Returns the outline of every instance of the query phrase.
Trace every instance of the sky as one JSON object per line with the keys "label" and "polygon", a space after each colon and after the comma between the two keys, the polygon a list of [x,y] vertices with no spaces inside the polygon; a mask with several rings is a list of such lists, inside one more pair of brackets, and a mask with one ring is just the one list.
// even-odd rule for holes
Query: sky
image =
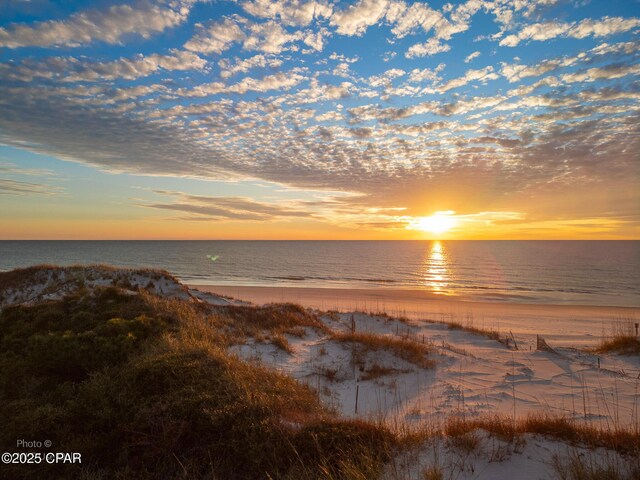
{"label": "sky", "polygon": [[640,239],[640,2],[636,0],[471,0],[456,2],[289,0],[200,1],[196,0],[88,1],[0,0],[0,239]]}

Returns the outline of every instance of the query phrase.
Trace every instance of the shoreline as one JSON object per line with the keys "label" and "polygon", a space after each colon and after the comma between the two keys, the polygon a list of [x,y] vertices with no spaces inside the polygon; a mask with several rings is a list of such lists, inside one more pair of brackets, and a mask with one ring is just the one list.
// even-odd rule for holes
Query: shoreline
{"label": "shoreline", "polygon": [[512,332],[517,335],[542,335],[551,340],[578,346],[592,346],[610,333],[618,322],[640,322],[640,307],[509,303],[505,302],[478,302],[440,296],[419,290],[326,288],[312,287],[224,286],[189,284],[189,288],[251,302],[259,305],[267,303],[296,303],[308,308],[323,310],[336,310],[341,312],[360,311],[406,317],[412,320],[428,320],[442,322],[455,322],[480,328]]}

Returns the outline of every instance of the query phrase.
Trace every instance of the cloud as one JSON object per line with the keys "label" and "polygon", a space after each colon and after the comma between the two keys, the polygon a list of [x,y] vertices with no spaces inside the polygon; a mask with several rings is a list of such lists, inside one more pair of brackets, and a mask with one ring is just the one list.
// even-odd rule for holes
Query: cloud
{"label": "cloud", "polygon": [[612,64],[604,67],[598,67],[587,69],[588,70],[564,74],[559,78],[564,82],[568,83],[583,82],[593,82],[599,80],[608,80],[622,78],[631,75],[636,75],[640,74],[640,64],[631,65],[621,64]]}
{"label": "cloud", "polygon": [[518,64],[507,64],[503,63],[501,73],[511,83],[516,82],[524,78],[539,76],[557,69],[564,66],[568,66],[574,64],[576,60],[574,57],[569,59],[556,59],[546,60],[537,64],[529,66]]}
{"label": "cloud", "polygon": [[316,51],[322,51],[324,46],[325,38],[328,32],[324,29],[314,32],[307,32],[304,34],[303,41],[306,45],[310,47]]}
{"label": "cloud", "polygon": [[69,70],[61,75],[61,81],[68,82],[110,80],[120,79],[133,80],[153,74],[161,70],[172,71],[203,70],[208,63],[194,53],[174,50],[170,55],[151,54],[147,56],[139,55],[133,58],[123,58],[109,62],[79,62],[72,60],[68,62]]}
{"label": "cloud", "polygon": [[452,49],[451,48],[450,45],[441,43],[436,37],[430,39],[424,43],[420,43],[412,45],[406,52],[405,57],[410,58],[430,56],[440,53],[446,52]]}
{"label": "cloud", "polygon": [[333,8],[329,3],[322,1],[280,0],[282,1],[268,0],[246,0],[241,3],[241,7],[249,14],[255,17],[274,19],[279,19],[282,24],[290,26],[306,26],[316,19],[321,18],[330,18]]}
{"label": "cloud", "polygon": [[570,23],[554,21],[532,24],[528,25],[523,28],[516,34],[508,35],[498,43],[502,46],[514,47],[522,42],[531,40],[540,41],[544,41],[559,37],[568,37],[581,39],[592,36],[598,38],[626,32],[636,27],[640,26],[640,19],[634,18],[610,17],[604,17],[598,20],[585,19],[577,23]]}
{"label": "cloud", "polygon": [[[633,42],[624,42],[616,44],[611,44],[603,43],[592,49],[585,52],[581,52],[574,56],[566,56],[544,60],[533,65],[513,64],[502,63],[501,74],[511,83],[521,80],[528,77],[537,77],[564,68],[579,65],[589,64],[597,61],[601,61],[603,57],[609,60],[631,54],[636,51],[637,45]],[[579,78],[578,74],[573,78]]]}
{"label": "cloud", "polygon": [[213,82],[206,84],[202,84],[192,89],[181,89],[176,92],[180,95],[188,97],[199,97],[227,93],[244,94],[250,91],[257,92],[265,92],[271,90],[285,91],[290,89],[305,80],[304,76],[297,73],[286,72],[279,72],[272,75],[268,75],[260,78],[246,77],[236,83],[231,85],[227,85],[222,82]]}
{"label": "cloud", "polygon": [[349,64],[357,62],[360,58],[357,56],[352,57],[348,57],[342,54],[338,54],[334,51],[329,57],[329,59]]}
{"label": "cloud", "polygon": [[375,87],[385,86],[389,86],[394,79],[404,76],[406,73],[403,69],[394,68],[386,71],[379,75],[376,75],[369,77],[368,82],[370,86]]}
{"label": "cloud", "polygon": [[498,78],[498,75],[494,71],[492,66],[488,66],[481,69],[471,69],[465,72],[463,76],[448,81],[441,85],[428,90],[440,93],[444,93],[452,89],[458,88],[474,81],[486,82],[489,80],[494,80]]}
{"label": "cloud", "polygon": [[146,38],[170,28],[174,28],[186,20],[188,11],[168,8],[146,2],[139,2],[133,6],[129,5],[114,5],[105,10],[91,10],[74,14],[65,20],[53,20],[36,23],[34,25],[12,24],[5,28],[0,28],[0,47],[13,48],[32,46],[40,47],[61,46],[75,47],[97,41],[101,41],[111,44],[119,43],[125,36],[134,35]]}
{"label": "cloud", "polygon": [[284,50],[285,46],[289,43],[299,40],[303,38],[301,32],[289,33],[279,24],[273,21],[259,24],[254,24],[249,27],[249,31],[243,43],[243,48],[247,50],[259,51],[272,54],[278,54]]}
{"label": "cloud", "polygon": [[209,54],[219,54],[228,49],[233,43],[241,41],[245,39],[245,35],[235,19],[227,18],[222,21],[216,22],[212,22],[207,28],[203,28],[188,41],[184,45],[185,49],[195,52]]}
{"label": "cloud", "polygon": [[245,73],[254,68],[277,68],[281,66],[283,62],[281,59],[273,57],[269,57],[262,54],[259,54],[245,59],[241,59],[236,57],[234,62],[227,59],[221,59],[218,63],[221,70],[219,75],[223,78],[228,78],[239,73]]}
{"label": "cloud", "polygon": [[422,69],[414,69],[410,72],[408,81],[412,83],[421,83],[425,81],[429,81],[433,82],[438,81],[442,78],[439,76],[440,72],[447,66],[444,63],[440,63],[435,69],[428,69],[430,68]]}
{"label": "cloud", "polygon": [[388,7],[388,0],[359,0],[354,4],[343,10],[335,11],[331,17],[330,24],[336,27],[336,32],[342,35],[359,36],[364,34],[368,27],[374,25],[384,17]]}
{"label": "cloud", "polygon": [[464,61],[465,63],[469,63],[480,56],[481,54],[482,53],[478,51],[474,51],[466,57],[465,57]]}
{"label": "cloud", "polygon": [[394,24],[394,26],[391,31],[396,37],[401,38],[413,32],[419,26],[425,33],[435,28],[438,35],[438,30],[448,23],[441,12],[434,10],[426,4],[420,3],[415,3],[410,6],[393,13],[387,15]]}
{"label": "cloud", "polygon": [[264,92],[270,90],[277,90],[281,91],[290,89],[305,80],[305,76],[295,73],[291,73],[279,72],[279,73],[267,76],[257,79],[246,77],[236,84],[228,87],[227,92],[243,94],[249,91]]}
{"label": "cloud", "polygon": [[56,187],[46,184],[25,182],[9,179],[4,179],[0,178],[0,195],[53,195],[61,193],[64,190],[60,187]]}
{"label": "cloud", "polygon": [[144,207],[181,212],[191,215],[195,219],[261,221],[270,221],[278,219],[297,217],[304,218],[313,216],[310,212],[301,209],[288,207],[278,203],[270,203],[257,201],[253,199],[244,197],[222,197],[192,195],[180,192],[173,192],[156,190],[155,193],[174,196],[175,200],[171,203],[153,203],[143,204]]}

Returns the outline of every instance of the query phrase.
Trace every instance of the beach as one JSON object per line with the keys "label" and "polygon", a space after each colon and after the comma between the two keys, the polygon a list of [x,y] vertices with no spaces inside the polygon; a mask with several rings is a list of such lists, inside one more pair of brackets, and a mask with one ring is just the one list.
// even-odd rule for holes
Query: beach
{"label": "beach", "polygon": [[[412,290],[189,286],[165,271],[97,266],[54,267],[42,266],[0,274],[0,321],[6,326],[5,338],[20,338],[29,345],[19,375],[3,372],[5,384],[23,376],[31,381],[19,391],[28,396],[38,375],[80,379],[80,388],[88,388],[88,396],[76,398],[78,389],[56,389],[56,405],[65,405],[57,414],[75,418],[77,401],[84,401],[92,437],[109,439],[115,425],[125,438],[118,446],[139,441],[138,431],[147,432],[143,441],[164,445],[168,434],[173,453],[174,431],[155,431],[159,414],[165,425],[181,418],[179,440],[188,446],[204,438],[223,455],[238,451],[238,466],[247,462],[243,448],[256,452],[270,451],[274,431],[290,446],[305,429],[311,429],[312,447],[318,442],[317,430],[338,428],[329,441],[341,441],[350,456],[354,455],[353,432],[385,438],[396,445],[378,467],[381,475],[360,478],[408,479],[431,478],[425,471],[451,472],[450,478],[499,480],[552,478],[564,468],[583,468],[582,459],[593,459],[595,475],[569,478],[602,478],[600,464],[625,480],[638,478],[640,358],[637,339],[629,331],[640,316],[637,308],[473,302]],[[17,432],[30,431],[33,420],[21,397],[9,403],[11,415],[19,419],[13,432],[3,434],[8,449]],[[20,342],[6,342],[5,365],[25,350]],[[185,469],[170,462],[159,478],[181,478]],[[604,342],[623,332],[632,351]],[[72,447],[90,460],[106,448]],[[86,435],[83,422],[70,421],[80,433],[62,431],[59,438]],[[50,421],[48,397],[38,397],[46,421]],[[379,461],[379,454],[368,447],[361,451]],[[176,452],[187,456],[193,449],[181,446]],[[278,456],[273,469],[278,472],[284,460]],[[140,418],[138,427],[130,428],[132,418]],[[219,441],[226,425],[233,429]],[[131,407],[123,411],[123,396]],[[294,446],[294,459],[303,451]],[[291,410],[296,401],[302,410]]]}
{"label": "beach", "polygon": [[358,311],[369,313],[385,313],[389,315],[405,317],[414,320],[426,320],[457,323],[483,329],[509,332],[530,342],[535,335],[543,335],[548,341],[575,347],[594,346],[621,324],[640,322],[640,307],[622,307],[536,304],[499,302],[481,302],[465,301],[459,298],[438,295],[421,290],[405,290],[384,288],[374,289],[358,289],[293,287],[232,286],[190,285],[198,290],[248,301],[257,304],[289,302],[320,310],[334,310],[343,312]]}

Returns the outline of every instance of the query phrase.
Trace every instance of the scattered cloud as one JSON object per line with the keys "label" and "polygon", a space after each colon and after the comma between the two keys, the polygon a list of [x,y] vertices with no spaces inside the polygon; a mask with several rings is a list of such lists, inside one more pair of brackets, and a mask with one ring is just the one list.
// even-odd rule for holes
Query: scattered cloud
{"label": "scattered cloud", "polygon": [[54,20],[39,22],[31,25],[21,24],[12,24],[7,27],[0,28],[0,47],[10,48],[63,46],[76,47],[98,41],[114,44],[119,42],[128,36],[139,36],[143,38],[148,38],[152,35],[177,26],[186,20],[188,11],[181,9],[176,9],[147,2],[140,2],[134,5],[115,5],[103,10],[91,10],[74,14],[64,20]]}
{"label": "scattered cloud", "polygon": [[514,47],[524,41],[545,41],[559,37],[568,37],[581,39],[592,36],[597,38],[604,37],[629,31],[640,26],[640,19],[636,18],[608,17],[604,17],[598,20],[586,19],[579,22],[574,22],[570,23],[555,21],[531,24],[527,25],[516,34],[508,35],[498,42],[502,46]]}
{"label": "scattered cloud", "polygon": [[251,70],[257,68],[270,68],[274,69],[278,68],[282,65],[283,60],[275,57],[271,57],[261,54],[259,54],[245,59],[237,58],[237,56],[234,60],[222,59],[217,63],[220,68],[220,76],[223,78],[228,78],[237,74],[246,73]]}
{"label": "scattered cloud", "polygon": [[466,57],[465,57],[464,61],[465,63],[469,63],[480,56],[481,54],[482,53],[478,51],[474,51]]}
{"label": "scattered cloud", "polygon": [[271,54],[277,54],[283,51],[288,43],[294,42],[303,38],[301,32],[291,33],[287,32],[281,25],[273,21],[269,21],[265,23],[254,24],[249,27],[249,35],[244,39],[243,48],[247,50],[259,51]]}
{"label": "scattered cloud", "polygon": [[201,28],[199,32],[184,44],[184,48],[194,52],[208,54],[220,54],[229,48],[233,43],[241,41],[245,39],[245,35],[236,19],[227,18],[222,21],[213,22],[206,28]]}
{"label": "scattered cloud", "polygon": [[186,213],[194,219],[224,220],[267,221],[281,218],[300,217],[311,217],[310,213],[305,211],[287,207],[277,204],[257,201],[250,198],[240,197],[219,197],[192,195],[180,192],[157,191],[155,193],[174,196],[174,200],[170,203],[153,203],[143,204],[144,207]]}
{"label": "scattered cloud", "polygon": [[447,52],[451,49],[450,45],[439,42],[441,41],[435,37],[430,39],[424,43],[420,43],[410,46],[405,55],[408,58],[431,56],[435,55],[439,53]]}
{"label": "scattered cloud", "polygon": [[26,182],[9,179],[4,179],[0,178],[0,195],[54,195],[63,192],[63,188],[40,183],[36,183]]}
{"label": "scattered cloud", "polygon": [[245,0],[240,3],[245,12],[255,17],[270,19],[274,20],[279,19],[284,25],[293,26],[306,26],[316,19],[328,18],[332,15],[333,8],[329,2],[312,0],[306,1],[302,0],[284,0],[280,1],[272,0]]}
{"label": "scattered cloud", "polygon": [[385,0],[359,0],[354,4],[349,6],[343,10],[335,11],[331,17],[330,24],[336,28],[337,33],[342,35],[359,36],[364,34],[367,28],[378,23],[384,16],[387,10],[389,1]]}

